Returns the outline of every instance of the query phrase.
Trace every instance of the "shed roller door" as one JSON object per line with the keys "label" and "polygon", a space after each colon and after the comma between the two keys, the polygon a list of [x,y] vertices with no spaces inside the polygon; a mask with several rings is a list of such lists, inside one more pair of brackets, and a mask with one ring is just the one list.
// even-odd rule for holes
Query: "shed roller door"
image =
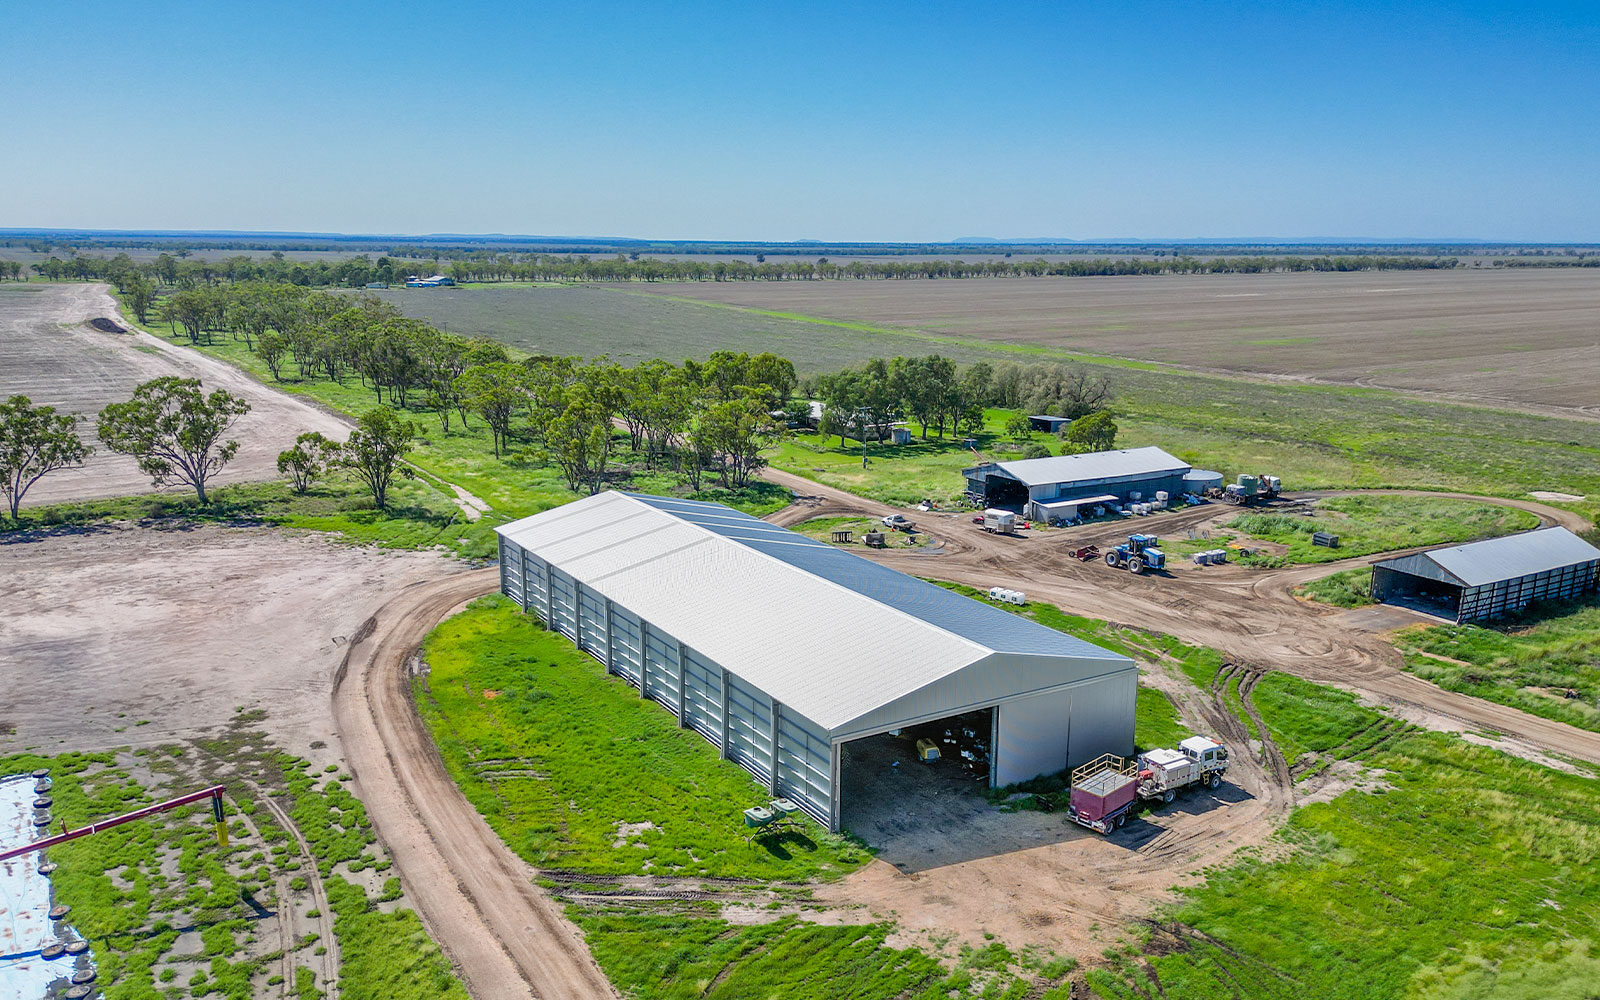
{"label": "shed roller door", "polygon": [[575,586],[575,581],[569,576],[553,566],[551,572],[551,595],[554,619],[549,625],[575,641],[578,639],[578,631]]}
{"label": "shed roller door", "polygon": [[684,717],[690,726],[703,734],[717,746],[721,747],[721,692],[720,669],[693,651],[686,650],[683,664],[684,672],[686,704],[684,708]]}
{"label": "shed roller door", "polygon": [[772,700],[763,692],[729,673],[727,679],[729,685],[728,698],[727,756],[748,769],[764,781],[770,779],[772,764],[771,727]]}
{"label": "shed roller door", "polygon": [[679,681],[678,644],[676,640],[662,634],[652,627],[648,632],[644,646],[645,657],[643,695],[665,706],[675,714],[679,711]]}
{"label": "shed roller door", "polygon": [[610,669],[637,687],[641,684],[642,656],[639,619],[625,609],[613,604],[611,615],[611,658]]}

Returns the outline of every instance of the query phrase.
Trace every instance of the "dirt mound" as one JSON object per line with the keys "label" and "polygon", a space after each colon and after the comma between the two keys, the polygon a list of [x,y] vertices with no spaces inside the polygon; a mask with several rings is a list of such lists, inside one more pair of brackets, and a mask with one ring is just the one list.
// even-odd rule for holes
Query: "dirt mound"
{"label": "dirt mound", "polygon": [[111,319],[104,317],[97,317],[88,321],[90,326],[99,331],[109,333],[128,333],[127,329]]}

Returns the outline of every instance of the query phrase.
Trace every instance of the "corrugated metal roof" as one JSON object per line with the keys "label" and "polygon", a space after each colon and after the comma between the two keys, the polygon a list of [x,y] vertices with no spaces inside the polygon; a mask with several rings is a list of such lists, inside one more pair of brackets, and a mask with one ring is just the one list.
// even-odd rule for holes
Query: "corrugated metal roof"
{"label": "corrugated metal roof", "polygon": [[1071,482],[1080,482],[1188,472],[1191,467],[1157,447],[1147,447],[992,463],[1011,477],[1029,486]]}
{"label": "corrugated metal roof", "polygon": [[1066,683],[1129,667],[1127,658],[717,504],[607,492],[503,526],[496,531],[720,664],[826,729],[832,730],[999,651],[1059,658],[1062,666],[1053,683]]}
{"label": "corrugated metal roof", "polygon": [[[1473,543],[1438,549],[1419,554],[1468,586],[1479,586],[1600,559],[1600,551],[1565,528],[1557,526]],[[1403,569],[1398,560],[1385,560],[1374,565]]]}

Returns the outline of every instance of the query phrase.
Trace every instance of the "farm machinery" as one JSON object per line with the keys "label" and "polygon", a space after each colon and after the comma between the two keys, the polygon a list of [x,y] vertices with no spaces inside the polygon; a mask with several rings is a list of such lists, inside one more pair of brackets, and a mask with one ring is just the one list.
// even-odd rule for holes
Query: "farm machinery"
{"label": "farm machinery", "polygon": [[1100,557],[1100,550],[1098,546],[1094,544],[1089,544],[1070,551],[1071,555],[1081,561],[1086,562],[1092,561]]}
{"label": "farm machinery", "polygon": [[1074,822],[1104,834],[1124,825],[1141,801],[1171,803],[1179,791],[1190,787],[1217,788],[1228,768],[1227,748],[1201,735],[1184,739],[1176,750],[1163,748],[1149,751],[1132,760],[1108,753],[1072,770],[1068,812]]}
{"label": "farm machinery", "polygon": [[1269,500],[1278,497],[1281,492],[1281,479],[1276,476],[1239,474],[1234,484],[1230,484],[1219,491],[1212,491],[1214,497],[1225,503],[1238,506],[1247,505],[1258,500]]}
{"label": "farm machinery", "polygon": [[1131,573],[1138,575],[1148,570],[1159,571],[1165,569],[1165,554],[1158,547],[1158,537],[1150,534],[1134,534],[1129,536],[1127,542],[1105,552],[1104,560],[1107,565],[1117,569],[1125,568]]}

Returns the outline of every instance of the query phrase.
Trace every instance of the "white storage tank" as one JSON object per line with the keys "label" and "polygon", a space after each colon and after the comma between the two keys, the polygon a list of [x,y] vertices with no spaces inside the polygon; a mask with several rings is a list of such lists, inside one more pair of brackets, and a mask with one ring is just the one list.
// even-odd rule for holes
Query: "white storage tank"
{"label": "white storage tank", "polygon": [[1223,477],[1220,472],[1200,469],[1193,469],[1183,477],[1183,490],[1202,497],[1208,489],[1222,489]]}

